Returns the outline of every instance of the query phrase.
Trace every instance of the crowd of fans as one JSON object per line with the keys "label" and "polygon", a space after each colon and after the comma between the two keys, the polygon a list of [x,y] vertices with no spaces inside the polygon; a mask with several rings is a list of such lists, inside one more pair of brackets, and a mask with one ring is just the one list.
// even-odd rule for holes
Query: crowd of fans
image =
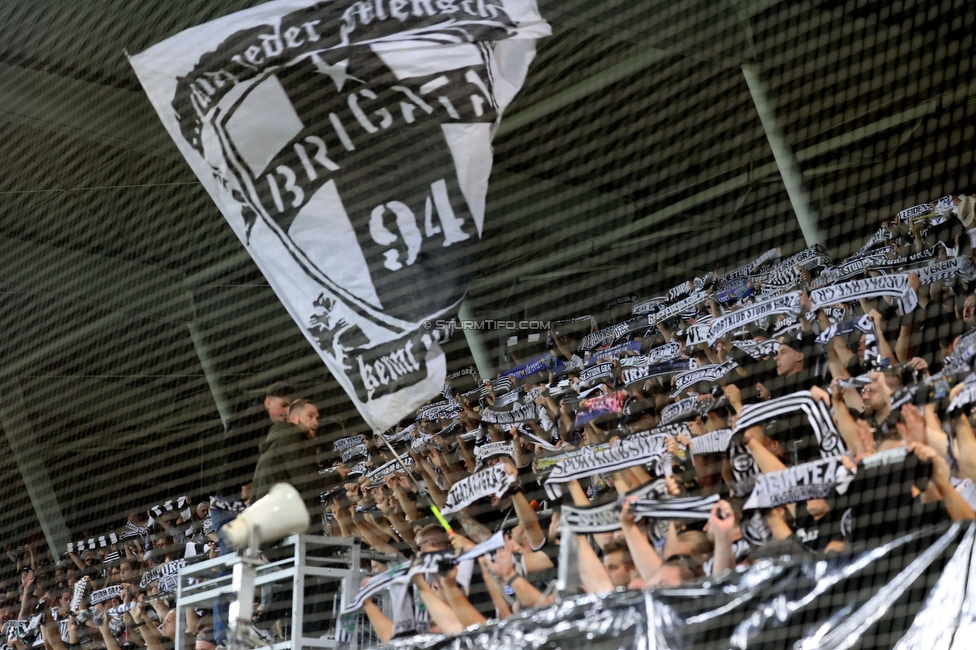
{"label": "crowd of fans", "polygon": [[[181,563],[226,553],[216,530],[281,480],[294,484],[316,517],[314,533],[357,538],[376,553],[362,585],[361,605],[378,639],[459,631],[555,601],[554,585],[561,568],[568,587],[596,594],[713,579],[766,558],[840,553],[940,521],[976,518],[976,444],[968,407],[976,400],[976,270],[974,198],[957,195],[905,210],[886,222],[852,258],[834,261],[819,245],[787,257],[776,249],[737,269],[716,268],[657,297],[624,296],[594,313],[552,323],[549,332],[511,351],[515,366],[490,379],[467,367],[449,376],[443,395],[389,432],[352,435],[319,418],[318,408],[283,385],[271,386],[262,405],[233,426],[224,440],[226,468],[214,497],[194,505],[185,497],[130,516],[124,527],[107,537],[85,530],[65,552],[10,547],[1,614],[8,648],[58,650],[74,645],[161,650],[174,639],[174,573]],[[210,610],[187,610],[187,630],[197,650],[210,650],[226,640],[224,604]],[[559,564],[571,553],[573,570]]]}

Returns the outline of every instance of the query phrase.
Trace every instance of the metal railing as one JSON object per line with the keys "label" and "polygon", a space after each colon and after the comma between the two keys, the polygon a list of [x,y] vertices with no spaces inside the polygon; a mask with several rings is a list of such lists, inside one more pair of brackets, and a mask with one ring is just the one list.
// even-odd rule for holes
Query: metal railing
{"label": "metal railing", "polygon": [[[303,648],[336,648],[340,647],[338,619],[333,634],[319,637],[304,637],[305,611],[305,585],[311,582],[340,581],[339,602],[333,604],[333,612],[339,612],[358,593],[361,576],[360,564],[364,556],[358,539],[303,535],[294,535],[284,539],[275,546],[263,552],[269,561],[257,567],[254,585],[266,593],[281,583],[291,583],[290,638],[270,645],[271,650],[299,650]],[[175,647],[185,648],[185,608],[189,606],[211,608],[218,598],[234,599],[235,595],[230,569],[238,560],[238,554],[232,554],[186,566],[178,573],[176,634]],[[358,631],[345,637],[342,649],[357,650],[365,639]],[[359,631],[369,626],[357,625]]]}

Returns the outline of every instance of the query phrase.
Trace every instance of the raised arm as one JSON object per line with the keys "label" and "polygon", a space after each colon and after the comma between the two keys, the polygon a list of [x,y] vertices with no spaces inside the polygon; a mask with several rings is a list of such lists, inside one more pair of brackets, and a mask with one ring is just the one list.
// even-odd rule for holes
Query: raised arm
{"label": "raised arm", "polygon": [[646,584],[652,584],[662,565],[662,560],[648,539],[644,531],[639,528],[633,515],[630,511],[630,505],[637,497],[630,497],[623,504],[620,515],[621,527],[635,566]]}

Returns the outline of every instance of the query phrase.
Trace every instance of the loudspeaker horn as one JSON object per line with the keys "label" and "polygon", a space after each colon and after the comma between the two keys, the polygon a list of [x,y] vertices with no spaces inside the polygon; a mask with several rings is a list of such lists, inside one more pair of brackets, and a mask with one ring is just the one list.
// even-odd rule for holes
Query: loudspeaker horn
{"label": "loudspeaker horn", "polygon": [[258,538],[255,542],[256,545],[277,540],[292,534],[304,533],[308,529],[310,522],[310,516],[300,494],[291,484],[279,483],[273,486],[267,495],[260,499],[245,510],[235,519],[222,527],[220,533],[228,544],[238,549],[244,549],[250,547],[252,531],[256,531]]}

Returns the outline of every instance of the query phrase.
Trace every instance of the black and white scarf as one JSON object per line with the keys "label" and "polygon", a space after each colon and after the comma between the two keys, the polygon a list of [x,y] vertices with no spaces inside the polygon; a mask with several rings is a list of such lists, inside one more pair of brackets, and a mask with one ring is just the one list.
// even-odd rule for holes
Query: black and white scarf
{"label": "black and white scarf", "polygon": [[704,323],[696,323],[683,331],[685,338],[685,342],[686,346],[691,346],[708,344],[709,340],[710,328],[708,324]]}
{"label": "black and white scarf", "polygon": [[745,432],[750,427],[759,425],[768,420],[779,418],[800,411],[804,413],[817,439],[822,458],[843,455],[847,451],[826,405],[813,397],[811,391],[799,391],[794,393],[760,403],[745,405],[738,415],[733,433]]}
{"label": "black and white scarf", "polygon": [[456,561],[459,563],[470,560],[474,560],[482,556],[499,550],[505,546],[504,529],[499,529],[489,538],[457,557]]}
{"label": "black and white scarf", "polygon": [[511,411],[505,412],[501,412],[488,409],[484,409],[479,413],[479,417],[482,422],[490,424],[515,424],[531,420],[539,420],[538,408],[533,404],[524,406],[517,405]]}
{"label": "black and white scarf", "polygon": [[497,456],[503,455],[514,459],[514,442],[491,442],[474,448],[474,456],[479,467],[488,459]]}
{"label": "black and white scarf", "polygon": [[671,393],[671,397],[675,397],[690,386],[702,381],[711,382],[716,382],[723,378],[729,372],[738,366],[734,360],[730,359],[723,363],[705,366],[676,375],[674,379],[674,386],[675,390]]}
{"label": "black and white scarf", "polygon": [[576,458],[584,455],[603,452],[610,449],[610,443],[600,443],[602,444],[570,450],[547,456],[538,457],[532,461],[533,472],[538,475],[547,474],[560,462]]}
{"label": "black and white scarf", "polygon": [[145,589],[154,581],[160,580],[162,578],[173,576],[175,577],[180,569],[186,566],[186,559],[179,559],[162,564],[147,571],[142,577],[139,585],[140,589]]}
{"label": "black and white scarf", "polygon": [[921,218],[929,216],[933,211],[931,203],[924,203],[902,210],[897,213],[897,218],[899,222],[906,223]]}
{"label": "black and white scarf", "polygon": [[674,361],[681,358],[681,347],[677,341],[673,340],[667,344],[652,349],[643,357],[644,361],[638,365],[648,365],[670,361]]}
{"label": "black and white scarf", "polygon": [[367,444],[365,436],[359,433],[358,435],[342,438],[335,441],[334,446],[334,451],[339,452],[349,448]]}
{"label": "black and white scarf", "polygon": [[174,500],[168,500],[158,505],[153,506],[148,510],[157,518],[167,512],[175,510],[180,510],[180,515],[184,521],[189,521],[192,515],[189,497],[181,496]]}
{"label": "black and white scarf", "polygon": [[693,396],[671,403],[664,407],[661,413],[661,424],[665,425],[688,419],[692,419],[702,414],[698,398],[697,396]]}
{"label": "black and white scarf", "polygon": [[622,296],[615,299],[611,300],[606,303],[605,310],[610,310],[620,305],[632,303],[636,302],[638,300],[638,296],[635,293],[630,295]]}
{"label": "black and white scarf", "polygon": [[586,361],[586,365],[589,366],[606,361],[615,359],[623,356],[630,352],[640,351],[641,343],[638,341],[630,341],[602,350],[593,353],[591,357]]}
{"label": "black and white scarf", "polygon": [[923,286],[939,281],[953,280],[957,277],[968,283],[976,279],[976,268],[968,257],[957,257],[938,262],[918,271],[918,276]]}
{"label": "black and white scarf", "polygon": [[415,464],[412,456],[407,455],[405,456],[401,455],[403,462],[402,466],[400,460],[396,458],[384,464],[364,476],[370,480],[370,487],[378,487],[384,484],[387,476],[399,471],[404,471],[408,472]]}
{"label": "black and white scarf", "polygon": [[667,303],[667,298],[663,296],[655,297],[644,300],[634,305],[631,310],[633,315],[641,315],[655,313],[663,305]]}
{"label": "black and white scarf", "polygon": [[452,486],[447,496],[443,513],[448,514],[459,511],[482,498],[493,496],[501,499],[517,479],[507,471],[503,465],[494,465],[462,479]]}
{"label": "black and white scarf", "polygon": [[588,388],[601,382],[605,379],[613,380],[614,362],[603,362],[587,368],[580,373],[580,383],[581,387]]}
{"label": "black and white scarf", "polygon": [[745,325],[777,314],[798,315],[801,310],[799,301],[800,297],[799,292],[794,292],[754,304],[726,314],[715,319],[710,325],[709,344],[713,345],[720,338],[730,332],[736,330]]}
{"label": "black and white scarf", "polygon": [[461,409],[460,405],[451,400],[444,400],[422,407],[418,411],[417,420],[425,419],[429,421],[433,420],[449,418],[457,415]]}
{"label": "black and white scarf", "polygon": [[673,304],[661,308],[649,319],[651,327],[675,317],[686,313],[697,312],[696,307],[699,303],[707,299],[708,295],[703,292],[696,291],[687,297]]}
{"label": "black and white scarf", "polygon": [[520,389],[517,388],[496,396],[494,403],[490,408],[498,410],[516,403],[519,399],[520,395]]}
{"label": "black and white scarf", "polygon": [[632,490],[618,500],[595,506],[584,507],[564,505],[561,510],[561,515],[559,524],[561,534],[592,534],[612,532],[620,529],[620,516],[622,500],[631,496],[641,498],[650,494],[663,498],[667,498],[667,489],[664,479],[657,479]]}
{"label": "black and white scarf", "polygon": [[67,543],[67,553],[81,552],[87,550],[94,550],[107,547],[118,543],[121,539],[117,533],[113,532],[104,535],[74,542]]}
{"label": "black and white scarf", "polygon": [[665,440],[667,435],[657,435],[637,435],[617,441],[610,445],[599,445],[592,447],[584,447],[581,455],[559,461],[551,470],[544,486],[547,493],[551,499],[558,499],[563,493],[563,484],[599,473],[604,474],[639,465],[656,465],[655,475],[664,475],[664,461],[670,462],[670,457],[664,459],[667,454]]}
{"label": "black and white scarf", "polygon": [[781,345],[775,338],[769,338],[771,339],[759,340],[733,341],[733,345],[756,359],[769,356],[775,355]]}
{"label": "black and white scarf", "polygon": [[686,372],[690,370],[695,369],[697,365],[694,359],[689,359],[636,367],[626,367],[621,370],[621,381],[624,386],[629,386],[639,382],[643,382],[651,378]]}
{"label": "black and white scarf", "polygon": [[859,318],[854,318],[839,322],[832,325],[822,332],[816,337],[815,342],[822,345],[828,344],[833,337],[844,335],[852,332],[856,330],[873,335],[875,331],[874,323],[868,315],[864,315]]}
{"label": "black and white scarf", "polygon": [[369,454],[368,447],[364,444],[344,449],[341,454],[341,459],[343,463],[349,462],[351,460],[357,458],[368,458]]}
{"label": "black and white scarf", "polygon": [[[760,475],[756,479],[751,495],[743,506],[743,510],[771,508],[792,503],[827,497],[837,483],[850,482],[854,477],[841,463],[839,457],[831,457],[796,465],[779,471]],[[838,487],[840,494],[844,491]]]}
{"label": "black and white scarf", "polygon": [[116,585],[93,591],[88,598],[91,605],[100,604],[113,598],[120,597],[123,590],[123,587],[119,585]]}
{"label": "black and white scarf", "polygon": [[908,276],[903,274],[866,278],[813,290],[810,295],[815,310],[841,302],[849,302],[864,298],[873,298],[885,296],[898,298],[901,314],[907,314],[914,310],[918,303],[918,299],[915,290],[909,285]]}
{"label": "black and white scarf", "polygon": [[693,455],[700,455],[714,453],[727,453],[733,433],[731,429],[726,428],[713,431],[692,438],[691,451]]}
{"label": "black and white scarf", "polygon": [[703,497],[677,497],[665,499],[639,499],[631,504],[630,510],[638,521],[645,518],[656,519],[687,519],[708,520],[713,506],[722,498],[718,493]]}

